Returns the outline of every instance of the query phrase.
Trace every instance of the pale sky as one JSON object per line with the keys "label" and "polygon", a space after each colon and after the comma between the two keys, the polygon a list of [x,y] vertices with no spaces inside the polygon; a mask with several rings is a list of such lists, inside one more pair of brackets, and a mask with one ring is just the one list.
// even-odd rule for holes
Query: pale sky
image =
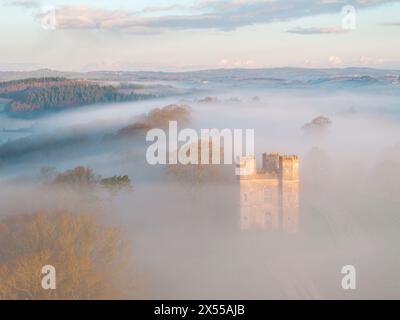
{"label": "pale sky", "polygon": [[[45,0],[0,0],[0,70],[29,70],[43,68],[77,71],[100,70],[185,70],[215,68],[250,68],[291,66],[298,67],[338,67],[361,66],[400,69],[400,0],[306,0],[124,0]],[[342,7],[349,4],[356,9],[354,21],[352,13],[343,25]]]}

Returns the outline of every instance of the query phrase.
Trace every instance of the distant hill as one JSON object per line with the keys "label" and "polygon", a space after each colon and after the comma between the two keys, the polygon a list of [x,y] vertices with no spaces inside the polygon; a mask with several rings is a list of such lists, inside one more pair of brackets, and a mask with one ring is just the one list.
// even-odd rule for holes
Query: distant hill
{"label": "distant hill", "polygon": [[33,78],[4,82],[0,82],[0,98],[10,99],[4,110],[11,116],[24,117],[32,117],[46,112],[84,105],[99,103],[119,102],[145,99],[149,97],[148,95],[129,93],[122,93],[112,86],[102,86],[93,82],[85,80],[74,80],[56,77],[54,78]]}
{"label": "distant hill", "polygon": [[217,69],[181,72],[131,71],[97,71],[84,73],[64,72],[46,69],[27,72],[0,72],[0,99],[13,99],[6,109],[11,115],[28,117],[39,114],[44,111],[57,110],[73,106],[95,103],[135,100],[151,97],[159,97],[189,94],[187,93],[203,92],[211,95],[213,90],[222,89],[275,89],[279,90],[302,89],[369,91],[394,94],[400,94],[400,70],[392,70],[368,68],[330,68],[322,69],[300,68],[263,68],[261,69]]}
{"label": "distant hill", "polygon": [[26,79],[33,78],[54,78],[59,77],[71,79],[84,79],[84,73],[68,72],[59,71],[48,69],[40,69],[32,71],[0,71],[0,81],[9,81]]}
{"label": "distant hill", "polygon": [[234,69],[215,69],[180,72],[137,71],[95,71],[83,73],[75,72],[66,72],[47,69],[25,72],[0,72],[0,81],[5,81],[29,78],[52,77],[61,77],[69,79],[104,80],[124,81],[126,80],[133,81],[148,80],[201,81],[244,80],[267,79],[271,81],[282,81],[286,80],[295,81],[307,81],[321,79],[327,79],[339,77],[358,77],[367,76],[378,79],[394,80],[399,80],[400,74],[400,70],[395,70],[368,68],[298,68],[285,67],[281,68],[272,68],[246,69],[242,68]]}

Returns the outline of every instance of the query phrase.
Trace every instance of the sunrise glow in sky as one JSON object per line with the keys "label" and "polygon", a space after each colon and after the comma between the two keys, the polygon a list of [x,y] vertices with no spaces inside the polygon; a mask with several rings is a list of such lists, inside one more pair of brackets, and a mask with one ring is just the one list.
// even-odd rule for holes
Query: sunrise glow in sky
{"label": "sunrise glow in sky", "polygon": [[[43,68],[80,71],[97,70],[187,70],[211,68],[250,68],[291,66],[298,67],[342,67],[357,66],[400,69],[400,1],[370,0],[343,1],[339,0],[173,0],[93,0],[0,0],[0,70],[29,70]],[[343,29],[343,5],[352,5],[356,9],[354,30]],[[46,28],[49,14],[54,14],[55,28]]]}

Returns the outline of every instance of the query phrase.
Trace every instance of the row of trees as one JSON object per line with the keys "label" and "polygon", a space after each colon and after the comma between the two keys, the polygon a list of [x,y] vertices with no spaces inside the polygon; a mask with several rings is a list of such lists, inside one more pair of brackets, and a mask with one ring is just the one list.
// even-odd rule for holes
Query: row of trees
{"label": "row of trees", "polygon": [[41,176],[43,180],[49,183],[60,185],[69,185],[75,187],[82,187],[101,186],[114,191],[125,189],[128,190],[132,189],[131,181],[128,175],[115,176],[104,178],[100,175],[96,174],[93,169],[86,167],[82,166],[78,166],[73,169],[68,170],[62,173],[58,173],[55,168],[51,167],[45,167],[41,169]]}
{"label": "row of trees", "polygon": [[116,135],[117,138],[125,137],[129,137],[138,133],[148,130],[152,128],[168,128],[169,121],[177,121],[181,125],[186,125],[190,123],[192,118],[191,107],[185,104],[172,104],[166,106],[162,108],[156,108],[152,110],[147,114],[142,116],[136,121],[132,124],[125,127],[119,130]]}
{"label": "row of trees", "polygon": [[7,106],[6,111],[12,114],[45,111],[89,104],[113,102],[119,102],[144,99],[149,97],[148,95],[136,94],[132,92],[128,94],[121,93],[114,86],[102,86],[92,82],[84,81],[70,80],[58,78],[50,78],[46,79],[30,79],[5,83],[1,84],[0,91],[0,97],[13,100]]}
{"label": "row of trees", "polygon": [[35,87],[37,88],[41,87],[45,88],[47,87],[66,84],[77,83],[82,83],[85,81],[79,80],[69,80],[65,78],[57,77],[45,77],[41,78],[30,78],[10,81],[0,82],[0,94],[3,94],[11,92],[22,91],[26,89]]}

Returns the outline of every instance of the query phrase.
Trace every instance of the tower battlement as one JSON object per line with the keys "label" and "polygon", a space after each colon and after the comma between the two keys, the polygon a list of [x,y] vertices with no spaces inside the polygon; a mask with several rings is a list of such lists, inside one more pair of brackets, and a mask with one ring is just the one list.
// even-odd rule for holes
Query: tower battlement
{"label": "tower battlement", "polygon": [[240,177],[240,179],[245,179],[245,180],[269,178],[269,179],[292,180],[299,180],[299,157],[296,155],[283,155],[279,153],[264,153],[262,156],[262,166],[260,170],[257,169],[257,164],[255,156],[248,156],[240,157],[237,166],[241,168],[243,173]]}

